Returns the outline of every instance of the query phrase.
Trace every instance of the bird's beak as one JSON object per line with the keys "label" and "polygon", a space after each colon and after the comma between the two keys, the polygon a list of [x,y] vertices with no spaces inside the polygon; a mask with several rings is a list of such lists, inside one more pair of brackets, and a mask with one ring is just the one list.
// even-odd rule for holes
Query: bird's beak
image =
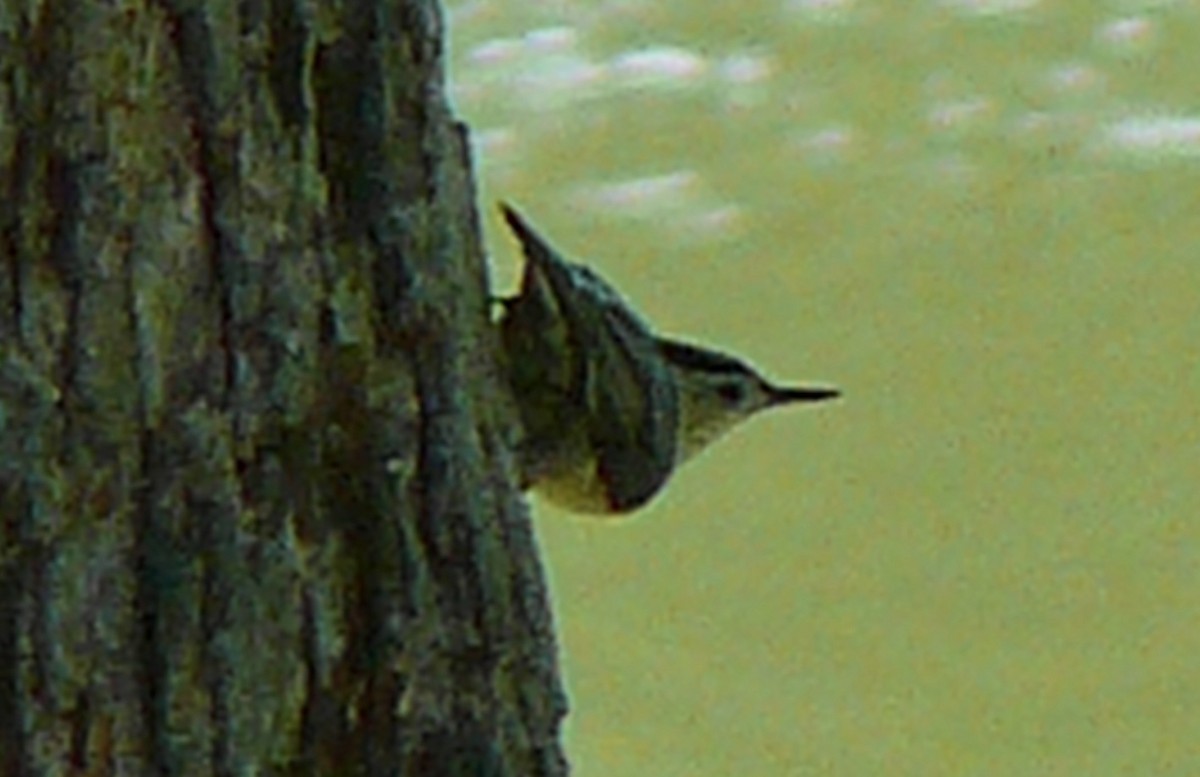
{"label": "bird's beak", "polygon": [[841,393],[838,389],[770,386],[768,394],[768,406],[774,406],[799,402],[819,402],[840,397]]}

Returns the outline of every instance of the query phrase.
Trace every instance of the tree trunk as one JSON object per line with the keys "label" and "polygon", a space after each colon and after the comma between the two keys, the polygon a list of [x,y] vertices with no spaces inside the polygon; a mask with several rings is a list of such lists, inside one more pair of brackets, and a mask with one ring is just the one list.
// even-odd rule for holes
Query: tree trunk
{"label": "tree trunk", "polygon": [[445,104],[442,13],[433,0],[321,3],[281,0],[127,2],[0,0],[0,775],[565,775],[557,730],[565,709],[544,582],[509,455],[513,414],[498,371],[466,135]]}

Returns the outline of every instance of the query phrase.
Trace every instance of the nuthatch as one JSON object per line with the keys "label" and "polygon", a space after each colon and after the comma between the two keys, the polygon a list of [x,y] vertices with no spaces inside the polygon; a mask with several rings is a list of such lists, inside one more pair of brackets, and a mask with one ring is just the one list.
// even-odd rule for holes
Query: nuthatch
{"label": "nuthatch", "polygon": [[675,468],[745,419],[766,408],[799,402],[817,402],[840,396],[836,389],[774,386],[744,362],[723,353],[657,336],[606,281],[584,266],[564,260],[512,207],[501,205],[504,217],[522,244],[526,262],[519,295],[506,301],[500,327],[508,374],[525,434],[519,452],[524,484],[559,505],[578,512],[601,514],[627,513],[643,505],[662,488]]}

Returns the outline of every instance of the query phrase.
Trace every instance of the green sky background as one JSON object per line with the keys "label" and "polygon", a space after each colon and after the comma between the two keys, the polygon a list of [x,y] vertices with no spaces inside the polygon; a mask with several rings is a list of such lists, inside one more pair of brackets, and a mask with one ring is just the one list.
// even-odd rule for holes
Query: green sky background
{"label": "green sky background", "polygon": [[[1196,2],[1114,3],[977,0],[907,3],[795,0],[770,3],[555,3],[536,11],[512,2],[451,4],[452,86],[457,107],[474,129],[484,200],[513,199],[562,251],[590,262],[662,330],[739,353],[777,380],[831,382],[847,392],[841,403],[761,417],[682,470],[662,496],[633,518],[615,521],[571,517],[534,503],[555,603],[573,711],[567,725],[569,752],[579,777],[751,775],[1200,775],[1200,317],[1200,105],[1195,94],[1200,8]],[[512,285],[518,265],[515,247],[491,213],[487,225],[497,285]]]}

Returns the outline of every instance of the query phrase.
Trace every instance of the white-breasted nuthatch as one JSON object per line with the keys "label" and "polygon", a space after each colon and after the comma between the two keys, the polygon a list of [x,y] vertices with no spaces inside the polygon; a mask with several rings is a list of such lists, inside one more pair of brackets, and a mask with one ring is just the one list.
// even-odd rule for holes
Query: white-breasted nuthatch
{"label": "white-breasted nuthatch", "polygon": [[500,327],[507,371],[525,434],[519,451],[524,483],[556,504],[581,513],[621,514],[641,507],[662,488],[675,468],[745,419],[766,408],[799,402],[817,402],[840,396],[836,389],[774,386],[740,359],[706,348],[656,336],[609,284],[585,266],[564,260],[513,208],[502,204],[503,216],[522,244],[526,263],[518,296],[505,301]]}

